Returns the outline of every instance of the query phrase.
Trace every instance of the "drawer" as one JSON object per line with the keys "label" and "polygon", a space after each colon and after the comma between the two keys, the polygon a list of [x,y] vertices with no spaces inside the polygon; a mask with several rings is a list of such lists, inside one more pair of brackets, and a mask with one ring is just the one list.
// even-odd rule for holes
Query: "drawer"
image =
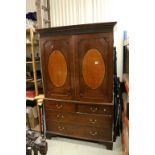
{"label": "drawer", "polygon": [[45,109],[50,110],[64,111],[69,112],[74,112],[75,111],[75,107],[74,103],[70,103],[66,102],[55,101],[45,100]]}
{"label": "drawer", "polygon": [[48,122],[47,120],[47,132],[51,132],[51,133],[60,135],[72,137],[77,138],[85,139],[89,140],[102,141],[111,141],[112,139],[112,128],[111,130],[109,129],[102,129],[91,127],[75,125],[69,124],[58,122]]}
{"label": "drawer", "polygon": [[46,120],[50,121],[48,122],[53,121],[62,122],[74,124],[88,126],[103,128],[112,128],[112,115],[99,115],[87,114],[83,114],[69,113],[54,111],[50,110],[46,110]]}
{"label": "drawer", "polygon": [[101,105],[89,105],[81,104],[77,104],[76,107],[76,112],[83,113],[98,114],[113,115],[113,106]]}

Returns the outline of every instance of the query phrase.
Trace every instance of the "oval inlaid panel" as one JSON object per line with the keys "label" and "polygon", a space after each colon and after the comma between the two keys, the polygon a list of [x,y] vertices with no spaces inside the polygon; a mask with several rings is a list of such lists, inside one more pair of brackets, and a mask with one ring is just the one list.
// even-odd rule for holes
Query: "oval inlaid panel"
{"label": "oval inlaid panel", "polygon": [[63,54],[58,50],[54,50],[50,55],[49,57],[48,66],[48,71],[50,79],[56,87],[60,87],[63,86],[67,78],[67,66],[65,58]]}
{"label": "oval inlaid panel", "polygon": [[105,74],[105,63],[103,58],[102,57],[101,53],[96,49],[90,49],[85,55],[83,60],[82,69],[83,77],[85,82],[91,89],[95,89],[99,87],[101,84],[104,78]]}

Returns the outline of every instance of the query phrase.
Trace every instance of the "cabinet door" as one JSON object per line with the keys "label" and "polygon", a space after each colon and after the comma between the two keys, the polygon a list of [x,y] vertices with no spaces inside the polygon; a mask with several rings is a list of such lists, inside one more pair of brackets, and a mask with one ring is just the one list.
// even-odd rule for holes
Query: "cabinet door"
{"label": "cabinet door", "polygon": [[72,89],[73,89],[72,82],[73,70],[72,66],[73,63],[72,58],[71,37],[67,36],[59,37],[53,36],[55,37],[42,38],[41,41],[42,64],[43,73],[43,77],[44,87],[45,97],[49,98],[66,99],[72,99],[73,95],[74,95]]}
{"label": "cabinet door", "polygon": [[76,96],[78,100],[87,101],[110,102],[108,103],[112,102],[112,98],[113,90],[112,92],[113,78],[113,34],[111,33],[103,33],[99,34],[95,34],[83,35],[76,36],[76,75],[75,73],[77,83],[76,84]]}

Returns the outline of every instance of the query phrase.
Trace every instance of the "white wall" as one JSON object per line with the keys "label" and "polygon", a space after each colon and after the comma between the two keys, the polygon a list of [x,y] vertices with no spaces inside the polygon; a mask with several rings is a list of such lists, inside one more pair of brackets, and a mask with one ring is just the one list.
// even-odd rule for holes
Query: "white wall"
{"label": "white wall", "polygon": [[109,17],[108,17],[109,19],[117,21],[117,24],[116,29],[114,35],[114,45],[116,46],[117,50],[117,71],[118,75],[122,81],[123,64],[123,31],[126,30],[128,34],[129,37],[130,35],[129,27],[130,23],[129,15],[130,11],[129,11],[131,7],[129,6],[131,5],[128,0],[110,0],[109,8],[110,7]]}
{"label": "white wall", "polygon": [[108,21],[109,17],[112,17],[111,12],[111,8],[110,6],[111,0],[50,0],[51,4],[51,25],[54,26],[72,25],[79,24],[88,23],[92,23]]}
{"label": "white wall", "polygon": [[[51,14],[51,26],[54,27],[58,26],[71,25],[89,23],[104,22],[113,21],[117,21],[117,26],[115,27],[114,40],[114,45],[116,46],[117,54],[117,71],[118,75],[122,81],[122,70],[123,64],[122,66],[123,58],[123,30],[129,30],[128,24],[129,4],[127,0],[75,0],[50,0]],[[27,11],[32,11],[36,10],[35,5],[35,0],[27,0]]]}
{"label": "white wall", "polygon": [[36,11],[36,7],[35,2],[37,0],[26,0],[26,13],[29,12],[35,12]]}

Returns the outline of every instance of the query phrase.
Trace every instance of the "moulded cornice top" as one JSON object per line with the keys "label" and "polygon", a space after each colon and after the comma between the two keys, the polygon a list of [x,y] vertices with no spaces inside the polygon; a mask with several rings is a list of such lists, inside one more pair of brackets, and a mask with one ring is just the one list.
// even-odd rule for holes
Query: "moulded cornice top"
{"label": "moulded cornice top", "polygon": [[117,22],[104,22],[106,23],[101,23],[85,24],[75,25],[67,26],[53,27],[49,28],[37,29],[37,31],[41,36],[48,35],[54,35],[71,34],[69,35],[80,34],[95,33],[108,32],[112,32],[114,27]]}

